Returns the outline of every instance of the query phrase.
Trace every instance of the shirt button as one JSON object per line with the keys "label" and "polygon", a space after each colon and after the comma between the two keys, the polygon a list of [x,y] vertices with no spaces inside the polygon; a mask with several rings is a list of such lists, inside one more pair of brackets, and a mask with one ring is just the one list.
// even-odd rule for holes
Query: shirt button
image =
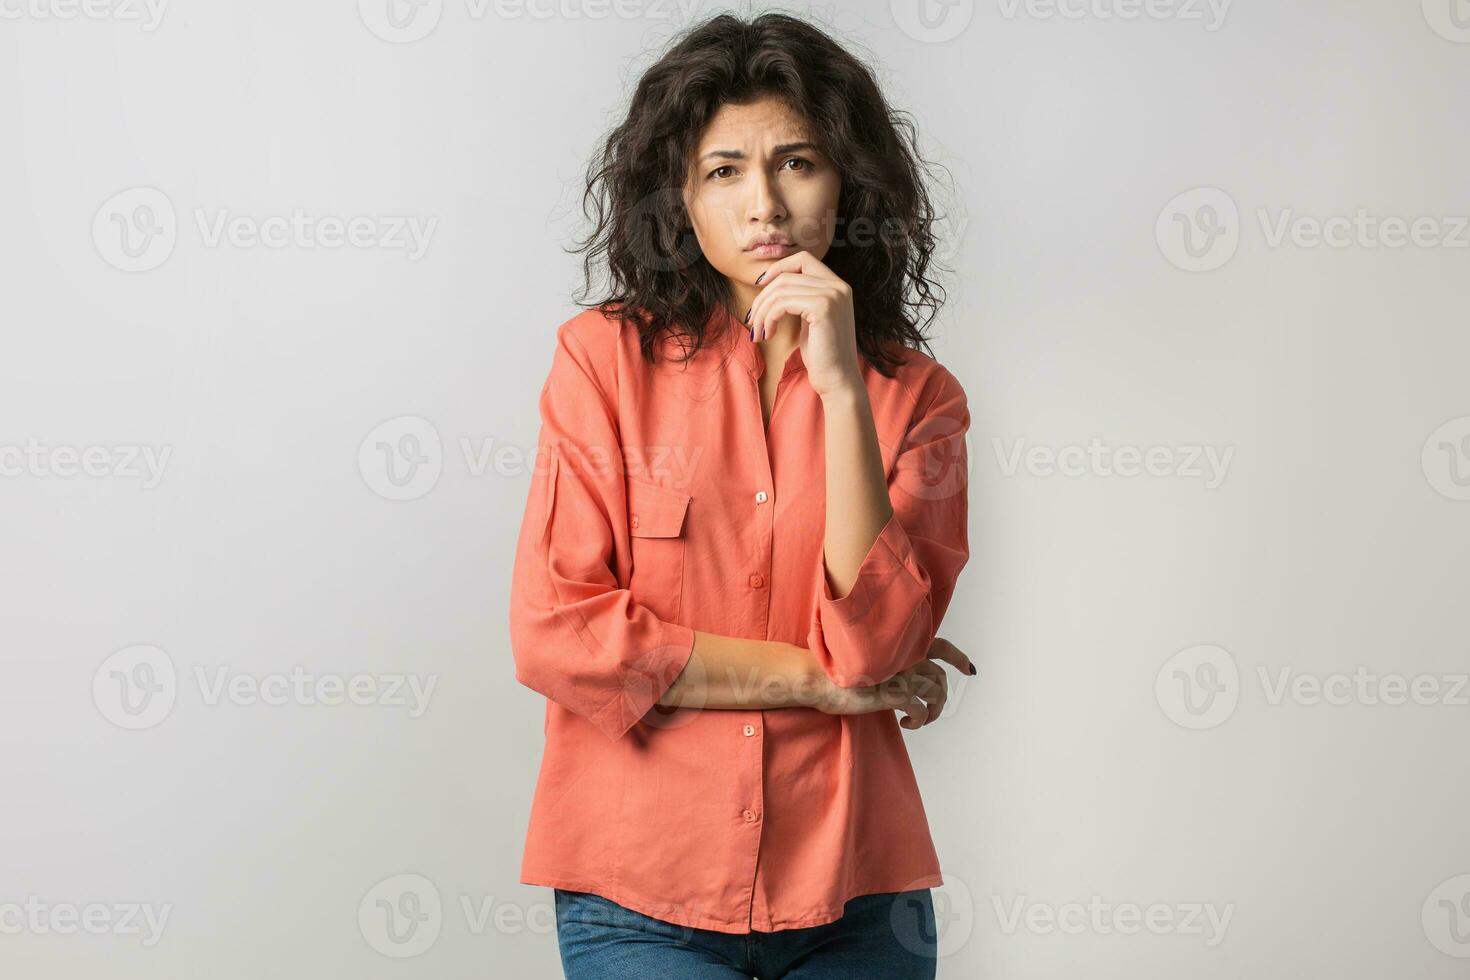
{"label": "shirt button", "polygon": [[638,516],[635,514],[631,516],[631,526],[635,528],[639,526],[639,521]]}
{"label": "shirt button", "polygon": [[754,822],[757,818],[757,814],[752,810],[746,809],[743,814],[744,818],[747,822]]}
{"label": "shirt button", "polygon": [[765,491],[758,491],[755,496],[756,503],[764,503],[768,498]]}
{"label": "shirt button", "polygon": [[753,736],[755,733],[755,726],[746,723],[743,728],[743,734],[746,736]]}
{"label": "shirt button", "polygon": [[759,573],[750,575],[749,582],[750,586],[754,588],[758,588],[762,587],[764,580],[762,576]]}

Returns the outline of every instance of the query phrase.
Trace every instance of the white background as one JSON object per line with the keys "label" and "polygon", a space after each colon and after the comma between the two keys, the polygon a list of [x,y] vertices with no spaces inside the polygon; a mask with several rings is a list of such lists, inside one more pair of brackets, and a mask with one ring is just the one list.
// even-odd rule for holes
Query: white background
{"label": "white background", "polygon": [[[572,315],[582,170],[637,75],[671,33],[710,7],[428,3],[395,29],[382,1],[210,3],[73,7],[62,0],[0,0],[0,628],[0,973],[8,977],[559,977],[549,892],[515,880],[539,755],[543,698],[515,682],[506,626],[507,581],[556,326]],[[1470,8],[1463,0],[1233,3],[1072,0],[1066,7],[994,1],[953,7],[846,3],[812,15],[876,65],[893,102],[914,115],[927,156],[947,168],[949,294],[934,348],[970,394],[972,555],[942,632],[979,662],[978,678],[953,677],[948,716],[908,737],[944,870],[941,978],[1454,978],[1470,970],[1470,784],[1466,765],[1470,511],[1470,332],[1466,328],[1470,194]],[[313,222],[368,219],[360,245],[291,237],[279,247],[209,237],[220,217],[257,224],[298,210]],[[310,692],[263,704],[248,686],[295,670],[379,685],[369,704],[326,704]],[[385,935],[377,902],[415,895],[424,918],[412,939]],[[25,903],[98,915],[98,935],[26,917]],[[1107,453],[1160,446],[1172,464],[1118,476]],[[421,452],[418,482],[391,483],[379,444]],[[124,676],[156,687],[153,716],[130,714],[117,698]],[[1125,934],[1126,904],[1163,906],[1174,926]],[[1418,245],[1341,223],[1425,220]],[[391,243],[398,218],[431,228],[421,255]],[[129,257],[117,221],[166,232]],[[386,686],[408,676],[434,688],[419,709]],[[1231,916],[1222,936],[1184,918],[1193,904]],[[119,910],[130,903],[168,912],[159,936]],[[1202,256],[1184,251],[1183,228],[1223,230]],[[67,451],[99,446],[92,473],[65,474]],[[1336,218],[1348,237],[1313,245],[1310,222]],[[1229,459],[1218,479],[1186,458],[1197,449]],[[1437,694],[1393,705],[1393,679]],[[168,452],[158,480],[127,455]],[[1047,468],[1047,453],[1082,463],[1068,473]]]}

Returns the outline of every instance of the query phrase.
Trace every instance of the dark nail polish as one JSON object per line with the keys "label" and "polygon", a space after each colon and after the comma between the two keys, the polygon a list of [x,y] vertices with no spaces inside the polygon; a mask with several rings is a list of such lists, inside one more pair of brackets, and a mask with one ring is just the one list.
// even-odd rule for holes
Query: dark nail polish
{"label": "dark nail polish", "polygon": [[751,311],[753,308],[748,309],[745,315],[744,320],[748,325]]}
{"label": "dark nail polish", "polygon": [[972,662],[969,666],[969,674],[973,675],[977,674],[977,669]]}
{"label": "dark nail polish", "polygon": [[763,278],[766,272],[763,271],[757,278],[754,282],[755,284],[759,284]]}

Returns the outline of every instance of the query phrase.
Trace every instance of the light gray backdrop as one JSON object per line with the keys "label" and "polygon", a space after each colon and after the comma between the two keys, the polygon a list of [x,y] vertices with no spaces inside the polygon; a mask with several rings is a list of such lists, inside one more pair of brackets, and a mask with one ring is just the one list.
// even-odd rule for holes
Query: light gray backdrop
{"label": "light gray backdrop", "polygon": [[[658,0],[376,1],[0,0],[0,627],[0,974],[12,977],[559,977],[549,891],[515,881],[541,743],[542,697],[515,683],[506,627],[508,575],[556,326],[571,315],[583,163],[621,107],[627,85],[671,31],[711,9]],[[978,660],[978,678],[955,678],[948,716],[908,737],[943,864],[941,978],[1450,978],[1470,976],[1470,794],[1466,777],[1470,491],[1470,229],[1470,4],[1205,0],[904,1],[817,8],[816,17],[878,63],[893,100],[914,114],[928,154],[948,168],[950,293],[935,347],[971,396],[972,557],[942,632]]]}

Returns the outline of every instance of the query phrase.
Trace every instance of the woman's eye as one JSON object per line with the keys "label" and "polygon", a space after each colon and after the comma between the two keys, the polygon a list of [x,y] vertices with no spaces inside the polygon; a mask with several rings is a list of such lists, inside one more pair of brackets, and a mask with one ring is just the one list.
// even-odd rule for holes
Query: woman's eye
{"label": "woman's eye", "polygon": [[[805,158],[793,157],[783,161],[783,168],[790,164],[797,164],[793,169],[799,172],[810,170],[814,168],[814,164]],[[708,179],[721,179],[731,175],[726,171],[734,171],[733,165],[724,165],[713,170],[707,175]]]}

